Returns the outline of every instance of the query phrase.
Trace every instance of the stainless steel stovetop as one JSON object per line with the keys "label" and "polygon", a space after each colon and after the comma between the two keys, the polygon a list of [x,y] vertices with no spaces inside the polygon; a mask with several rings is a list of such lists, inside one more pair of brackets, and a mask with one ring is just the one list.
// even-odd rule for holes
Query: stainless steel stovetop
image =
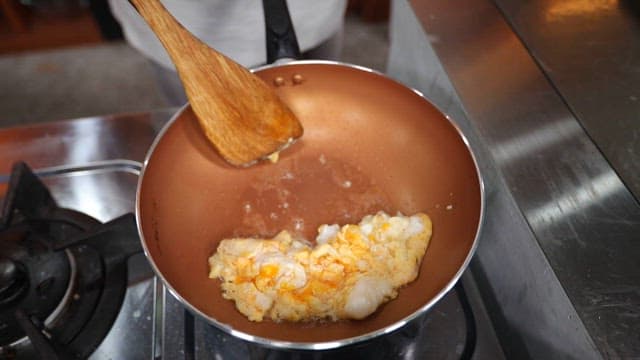
{"label": "stainless steel stovetop", "polygon": [[[128,260],[128,284],[122,307],[111,330],[90,358],[95,359],[192,359],[219,358],[224,359],[353,358],[394,358],[417,359],[428,357],[443,359],[471,358],[476,359],[498,359],[503,357],[471,272],[467,271],[458,285],[431,310],[427,317],[379,340],[337,351],[289,353],[256,346],[248,342],[232,338],[189,313],[164,287],[154,275],[144,255],[139,253]],[[103,222],[134,211],[137,180],[147,148],[163,124],[169,120],[174,109],[152,113],[90,118],[0,130],[0,195],[5,192],[9,172],[13,162],[20,160],[30,165],[48,187],[59,206],[83,212]],[[39,358],[37,354],[28,350],[19,353],[19,358]]]}

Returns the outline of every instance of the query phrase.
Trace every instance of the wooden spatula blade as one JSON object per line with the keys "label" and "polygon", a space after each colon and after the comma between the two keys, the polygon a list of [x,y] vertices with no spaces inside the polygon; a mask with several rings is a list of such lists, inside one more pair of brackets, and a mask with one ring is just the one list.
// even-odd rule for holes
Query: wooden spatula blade
{"label": "wooden spatula blade", "polygon": [[[224,158],[230,163],[236,166],[246,166],[279,150],[289,143],[303,134],[303,128],[294,114],[264,82],[239,65],[226,62],[214,70],[204,65],[195,72],[180,73],[191,105],[206,136]],[[199,76],[207,77],[209,81],[204,82],[190,77],[202,71]],[[211,101],[211,94],[215,94],[216,101]],[[224,74],[218,69],[225,69]]]}
{"label": "wooden spatula blade", "polygon": [[303,134],[302,126],[294,114],[269,86],[246,69],[208,46],[195,37],[177,22],[158,0],[129,0],[134,6],[156,34],[169,54],[178,72],[190,103],[207,138],[225,160],[234,166],[248,166],[282,149]]}

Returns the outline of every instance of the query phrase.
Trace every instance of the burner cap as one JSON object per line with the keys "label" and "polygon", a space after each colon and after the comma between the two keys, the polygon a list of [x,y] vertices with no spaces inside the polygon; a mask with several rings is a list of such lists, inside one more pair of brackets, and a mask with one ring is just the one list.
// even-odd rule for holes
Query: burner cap
{"label": "burner cap", "polygon": [[50,316],[59,307],[72,283],[70,278],[71,270],[68,255],[63,251],[49,251],[41,246],[28,246],[34,239],[35,235],[25,231],[20,242],[5,238],[4,233],[0,233],[0,345],[4,346],[9,345],[25,336],[25,333],[15,318],[15,312],[19,309],[33,318],[37,319],[43,323],[50,321]]}
{"label": "burner cap", "polygon": [[5,306],[10,304],[22,295],[23,295],[28,286],[27,277],[23,268],[10,258],[2,256],[0,256],[0,306]]}

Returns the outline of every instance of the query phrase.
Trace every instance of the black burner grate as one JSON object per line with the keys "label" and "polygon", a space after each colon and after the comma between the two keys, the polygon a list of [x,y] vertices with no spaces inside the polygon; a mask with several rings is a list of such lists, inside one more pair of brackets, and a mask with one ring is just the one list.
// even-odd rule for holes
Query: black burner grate
{"label": "black burner grate", "polygon": [[0,219],[0,357],[20,357],[25,354],[33,354],[40,359],[85,358],[95,350],[109,331],[120,309],[126,288],[128,256],[142,251],[136,229],[134,215],[128,214],[104,224],[84,214],[59,207],[45,186],[25,163],[16,163],[13,168]]}

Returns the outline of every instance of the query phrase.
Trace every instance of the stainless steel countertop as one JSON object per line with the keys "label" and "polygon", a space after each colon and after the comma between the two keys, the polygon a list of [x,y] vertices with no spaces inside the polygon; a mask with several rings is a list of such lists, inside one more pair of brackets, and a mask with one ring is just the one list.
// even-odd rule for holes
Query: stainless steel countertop
{"label": "stainless steel countertop", "polygon": [[[397,60],[390,63],[389,73],[409,83],[414,83],[460,123],[480,156],[487,179],[488,195],[487,221],[474,263],[491,291],[484,293],[494,305],[491,310],[508,357],[555,358],[627,358],[640,356],[640,252],[640,206],[576,115],[559,87],[555,87],[495,4],[487,0],[412,0],[411,9],[422,29],[403,33],[414,38],[404,48],[394,44],[394,27],[405,28],[409,22],[401,19],[392,25],[392,57],[396,46]],[[531,11],[539,8],[529,2],[515,2],[508,5],[522,19],[532,17],[513,3],[528,3]],[[582,7],[611,1],[566,1],[567,6]],[[549,46],[572,47],[563,37],[553,37]],[[396,9],[404,7],[407,1],[395,0]]]}
{"label": "stainless steel countertop", "polygon": [[569,1],[563,0],[522,1],[495,0],[516,33],[526,46],[538,65],[561,96],[571,111],[636,198],[640,200],[640,3],[636,0]]}

